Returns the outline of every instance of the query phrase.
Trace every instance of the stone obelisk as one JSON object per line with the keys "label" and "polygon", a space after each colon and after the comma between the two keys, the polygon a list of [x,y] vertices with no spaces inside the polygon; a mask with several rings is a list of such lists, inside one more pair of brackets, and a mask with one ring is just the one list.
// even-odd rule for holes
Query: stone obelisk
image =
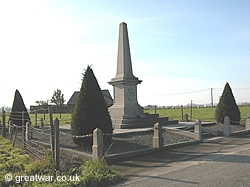
{"label": "stone obelisk", "polygon": [[113,106],[109,108],[109,110],[113,125],[114,128],[127,128],[123,126],[129,125],[129,119],[134,119],[138,118],[138,115],[143,113],[143,108],[138,104],[137,97],[137,85],[143,82],[133,75],[131,59],[129,41],[127,28],[127,24],[123,22],[120,24],[119,33],[118,51],[117,64],[117,73],[115,77],[108,83],[113,86],[114,92],[114,102]]}

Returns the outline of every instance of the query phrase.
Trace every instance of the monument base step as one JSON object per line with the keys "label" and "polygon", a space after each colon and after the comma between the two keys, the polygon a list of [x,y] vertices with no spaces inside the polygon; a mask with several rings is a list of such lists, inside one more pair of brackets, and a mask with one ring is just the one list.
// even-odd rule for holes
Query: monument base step
{"label": "monument base step", "polygon": [[169,120],[167,124],[166,125],[174,124],[178,124],[179,123],[178,120]]}
{"label": "monument base step", "polygon": [[114,129],[129,129],[138,128],[153,127],[155,123],[159,122],[163,125],[174,124],[178,124],[178,120],[168,120],[168,117],[163,117],[165,118],[151,118],[137,119],[121,120],[121,122],[119,123],[112,123],[116,125],[113,126]]}

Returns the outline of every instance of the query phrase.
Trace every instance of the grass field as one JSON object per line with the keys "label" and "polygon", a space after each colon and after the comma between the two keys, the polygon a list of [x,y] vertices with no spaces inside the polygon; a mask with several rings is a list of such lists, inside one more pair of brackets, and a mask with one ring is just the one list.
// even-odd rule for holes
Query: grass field
{"label": "grass field", "polygon": [[[200,119],[202,121],[215,121],[215,112],[216,108],[193,108],[192,111],[192,120]],[[161,117],[169,117],[170,120],[182,120],[182,113],[181,108],[177,108],[175,109],[157,109],[156,114],[157,112],[160,116]],[[246,118],[247,114],[250,114],[250,107],[239,107],[241,114],[241,120],[242,120]],[[191,108],[184,108],[183,111],[183,115],[187,113],[190,120],[191,114]],[[155,110],[153,109],[148,109],[150,110],[144,110],[145,113],[155,114]]]}
{"label": "grass field", "polygon": [[[60,123],[60,125],[70,124],[71,122],[71,114],[69,113],[64,114],[66,113],[62,114],[61,113],[61,117],[60,119],[60,114],[53,114],[53,119],[54,121],[57,117],[59,119]],[[43,118],[44,122],[44,124],[48,124],[50,123],[49,114],[45,114],[45,120],[44,118],[44,114],[37,114],[37,118],[38,122],[37,120],[38,126],[40,123],[40,119]],[[29,115],[31,119],[32,125],[33,126],[35,126],[35,114],[30,113]],[[6,116],[6,122],[10,121],[9,120],[9,112]]]}
{"label": "grass field", "polygon": [[[215,112],[216,108],[193,108],[192,111],[192,120],[200,119],[202,121],[215,121]],[[182,113],[180,108],[175,108],[177,109],[157,109],[157,111],[156,111],[160,116],[161,117],[169,117],[170,120],[177,120],[181,121],[182,119]],[[59,119],[60,123],[60,125],[70,124],[71,122],[71,114],[67,113],[68,114],[63,113],[65,114],[61,114],[61,118],[60,119],[60,114],[53,114],[53,119],[54,121],[57,117]],[[248,113],[249,115],[250,113],[250,106],[245,106],[247,107],[239,107],[241,114],[241,120],[245,119]],[[190,120],[191,114],[191,108],[184,108],[183,111],[183,115],[187,113]],[[35,125],[35,114],[30,114],[31,121],[33,126]],[[152,109],[145,109],[144,112],[147,113],[154,114],[156,110]],[[45,119],[44,124],[48,124],[50,123],[48,114],[45,114]],[[38,126],[40,123],[40,118],[44,118],[44,114],[38,114],[37,116],[38,122]],[[6,117],[6,121],[8,122],[8,114]]]}
{"label": "grass field", "polygon": [[[60,125],[70,124],[71,122],[71,114],[69,113],[63,113],[62,115],[61,113],[61,118],[60,118],[60,114],[53,114],[53,119],[54,121],[57,117],[59,119],[60,123]],[[49,114],[45,114],[45,122],[43,123],[48,124],[50,123]],[[40,124],[40,119],[43,118],[44,118],[44,114],[37,114],[38,124]],[[34,124],[35,122],[35,114],[30,114],[30,117],[33,125],[36,125]]]}

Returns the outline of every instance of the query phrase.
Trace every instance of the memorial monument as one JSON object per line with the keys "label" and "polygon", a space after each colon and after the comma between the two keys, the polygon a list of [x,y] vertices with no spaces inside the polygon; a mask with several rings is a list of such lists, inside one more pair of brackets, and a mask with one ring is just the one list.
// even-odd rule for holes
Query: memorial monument
{"label": "memorial monument", "polygon": [[[143,82],[133,75],[132,65],[130,51],[129,41],[127,28],[127,24],[123,22],[120,24],[119,33],[118,51],[117,62],[117,73],[115,77],[108,83],[113,86],[114,92],[114,104],[109,109],[110,114],[113,125],[113,128],[129,128],[138,127],[153,126],[155,122],[159,121],[159,115],[154,115],[144,114],[144,109],[138,104],[137,97],[137,85]],[[168,119],[164,118],[166,120]]]}

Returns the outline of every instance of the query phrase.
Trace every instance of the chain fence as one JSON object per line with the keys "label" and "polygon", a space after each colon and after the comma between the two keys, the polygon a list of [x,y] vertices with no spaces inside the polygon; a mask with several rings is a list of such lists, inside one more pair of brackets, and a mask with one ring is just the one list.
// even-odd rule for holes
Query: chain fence
{"label": "chain fence", "polygon": [[[74,140],[84,138],[93,138],[93,134],[81,135],[77,136],[71,134],[70,128],[63,128],[62,124],[59,129],[59,125],[60,124],[71,119],[58,120],[58,117],[53,121],[53,116],[51,111],[50,111],[48,120],[43,120],[43,119],[38,122],[38,118],[33,118],[25,117],[25,112],[17,112],[10,117],[10,114],[6,114],[3,110],[2,115],[2,121],[0,122],[1,126],[2,135],[11,140],[13,146],[17,145],[23,148],[35,159],[41,160],[45,159],[45,155],[49,153],[55,160],[60,151],[69,149],[72,150],[84,151],[90,154],[92,153],[92,147],[79,146],[75,144]],[[103,133],[103,136],[112,136],[115,143],[108,146],[113,146],[113,148],[121,147],[124,141],[131,140],[127,145],[131,151],[131,147],[135,147],[136,150],[138,146],[134,146],[137,144],[142,146],[145,138],[145,146],[148,146],[148,138],[146,138],[146,134],[150,134],[151,137],[149,141],[153,138],[153,133],[146,133],[140,134],[141,138],[140,140],[129,135],[113,136],[114,133]],[[247,118],[242,119],[244,120],[238,121],[230,121],[236,124],[243,125]],[[12,120],[19,120],[22,124],[13,124]],[[170,135],[170,133],[166,132],[167,137],[171,136],[172,139],[176,138],[176,135]],[[6,126],[6,116],[11,119]],[[194,119],[198,119],[200,118],[194,115],[191,117]],[[186,127],[186,129],[181,130],[189,130],[190,127]],[[111,150],[112,154],[116,153]],[[175,116],[178,117],[183,117],[181,116]],[[27,122],[25,125],[25,120]]]}

